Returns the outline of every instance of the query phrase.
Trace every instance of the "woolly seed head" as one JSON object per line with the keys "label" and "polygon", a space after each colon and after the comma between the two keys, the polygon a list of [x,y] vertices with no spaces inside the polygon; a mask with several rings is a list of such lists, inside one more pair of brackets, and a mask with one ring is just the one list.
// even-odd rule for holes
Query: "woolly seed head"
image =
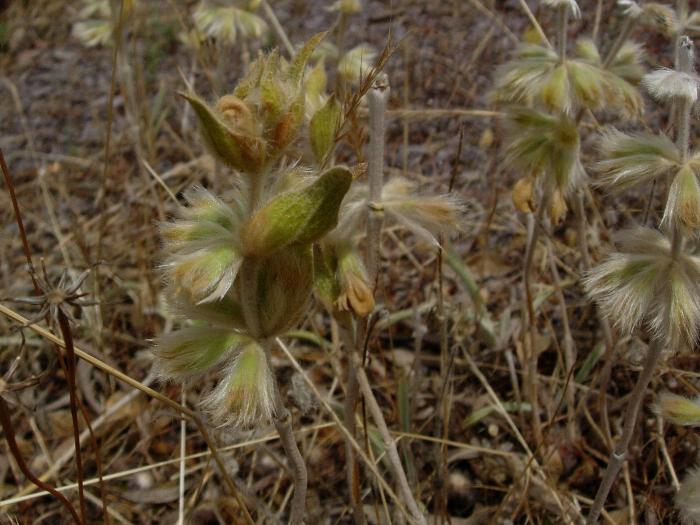
{"label": "woolly seed head", "polygon": [[700,187],[695,172],[690,165],[686,163],[675,175],[669,189],[667,201],[661,224],[670,229],[677,227],[682,229],[686,234],[695,235],[700,228]]}
{"label": "woolly seed head", "polygon": [[199,326],[174,331],[156,340],[156,345],[153,351],[156,361],[156,366],[160,375],[169,379],[183,380],[200,375],[210,370],[223,361],[242,345],[250,342],[250,338],[242,334],[229,329]]}
{"label": "woolly seed head", "polygon": [[659,401],[655,408],[660,416],[665,420],[676,425],[685,426],[696,426],[700,425],[700,400],[697,399],[693,400],[668,392],[666,392],[659,395]]}
{"label": "woolly seed head", "polygon": [[656,135],[645,133],[630,134],[621,132],[613,128],[608,128],[602,134],[599,141],[599,147],[601,155],[604,159],[596,164],[596,170],[603,174],[598,184],[604,185],[614,191],[623,191],[650,180],[663,176],[680,167],[681,156],[675,144],[666,135]]}
{"label": "woolly seed head", "polygon": [[636,1],[632,0],[617,0],[617,5],[623,9],[623,14],[628,17],[635,18],[639,17],[643,12],[643,10]]}
{"label": "woolly seed head", "polygon": [[346,15],[359,13],[362,9],[362,5],[360,0],[337,0],[327,8],[329,12],[330,11],[338,11]]}
{"label": "woolly seed head", "polygon": [[[382,188],[381,203],[386,222],[398,224],[418,237],[434,246],[438,245],[437,234],[458,230],[460,225],[465,207],[463,202],[452,195],[421,196],[414,184],[399,177],[395,177],[388,180]],[[354,184],[342,206],[338,226],[331,236],[334,240],[341,242],[350,242],[360,231],[365,231],[368,211],[369,190],[367,184]]]}
{"label": "woolly seed head", "polygon": [[692,73],[687,73],[664,68],[655,71],[644,76],[642,83],[653,98],[661,102],[667,103],[676,100],[680,100],[684,99],[694,104],[698,98],[698,88],[700,80],[696,74]]}
{"label": "woolly seed head", "polygon": [[585,180],[585,174],[580,161],[580,141],[578,129],[574,120],[564,115],[555,116],[525,108],[515,108],[508,113],[508,126],[511,139],[507,149],[506,161],[530,174],[538,174],[542,184],[551,190],[558,189],[565,196]]}
{"label": "woolly seed head", "polygon": [[203,0],[195,10],[193,16],[196,28],[207,37],[231,45],[235,44],[239,37],[245,40],[252,39],[260,39],[268,30],[266,22],[253,12],[257,7],[258,2],[236,2],[232,5],[218,5],[210,0]]}
{"label": "woolly seed head", "polygon": [[658,231],[647,228],[639,228],[622,233],[620,251],[614,253],[589,273],[584,283],[589,294],[620,331],[627,335],[633,334],[643,325],[657,337],[665,339],[673,350],[682,350],[694,347],[700,327],[700,269],[697,258],[683,253],[676,258],[672,257],[670,241]]}
{"label": "woolly seed head", "polygon": [[675,504],[684,524],[691,525],[695,525],[700,524],[700,468],[696,467],[688,471],[682,482],[680,489],[675,498]]}
{"label": "woolly seed head", "polygon": [[678,23],[675,10],[670,5],[653,2],[645,2],[642,7],[643,12],[639,20],[642,25],[648,27],[655,29],[664,35],[671,36],[677,31]]}
{"label": "woolly seed head", "polygon": [[275,390],[274,379],[264,351],[256,342],[249,342],[241,348],[232,361],[216,388],[203,401],[203,407],[210,415],[214,423],[218,425],[231,425],[241,428],[253,428],[269,422],[274,415],[274,402]]}
{"label": "woolly seed head", "polygon": [[233,284],[242,260],[240,244],[238,240],[238,229],[242,220],[241,213],[236,205],[229,205],[203,189],[196,188],[186,193],[185,197],[189,206],[180,208],[178,217],[175,221],[161,225],[160,230],[164,243],[164,249],[167,255],[163,265],[165,275],[178,294],[188,297],[191,301],[203,303],[223,299]]}
{"label": "woolly seed head", "polygon": [[351,49],[343,55],[338,63],[338,72],[345,81],[352,85],[360,84],[369,74],[377,57],[377,53],[374,48],[366,44],[361,44]]}
{"label": "woolly seed head", "polygon": [[495,89],[492,96],[494,102],[529,106],[539,102],[546,110],[574,115],[581,107],[593,110],[616,109],[623,117],[634,118],[642,113],[642,102],[639,93],[630,83],[635,73],[639,76],[641,69],[640,58],[641,50],[635,46],[636,53],[632,53],[632,48],[628,47],[622,64],[618,56],[615,72],[603,68],[598,50],[590,39],[578,42],[575,58],[568,58],[562,63],[555,51],[541,45],[527,44],[519,47],[513,60],[499,68]]}

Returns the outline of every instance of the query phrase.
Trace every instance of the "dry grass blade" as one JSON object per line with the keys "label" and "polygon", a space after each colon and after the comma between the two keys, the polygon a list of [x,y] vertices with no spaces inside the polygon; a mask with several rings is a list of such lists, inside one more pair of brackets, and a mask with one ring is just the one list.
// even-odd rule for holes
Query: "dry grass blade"
{"label": "dry grass blade", "polygon": [[[163,403],[189,419],[196,425],[210,449],[219,468],[224,481],[232,494],[236,499],[248,523],[253,525],[254,522],[223,462],[216,450],[217,450],[203,422],[193,411],[183,406],[160,393],[132,378],[78,347],[74,347],[75,355],[98,369],[143,392],[147,395]],[[65,350],[66,344],[63,340],[37,324],[30,324],[28,319],[0,303],[0,314],[22,325],[27,326],[33,331],[45,339]]]}

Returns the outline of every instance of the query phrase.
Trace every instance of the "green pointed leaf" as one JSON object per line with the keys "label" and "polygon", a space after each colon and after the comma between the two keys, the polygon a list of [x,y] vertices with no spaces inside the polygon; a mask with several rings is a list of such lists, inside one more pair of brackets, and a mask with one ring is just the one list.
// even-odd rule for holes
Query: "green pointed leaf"
{"label": "green pointed leaf", "polygon": [[307,62],[313,52],[327,34],[327,32],[321,32],[311,37],[296,54],[292,62],[290,70],[290,78],[295,81],[300,81],[301,79]]}
{"label": "green pointed leaf", "polygon": [[334,167],[326,172],[310,185],[302,189],[285,193],[278,196],[257,212],[242,229],[241,236],[245,257],[265,257],[286,246],[308,244],[312,243],[336,226],[341,203],[352,182],[352,173],[346,167]]}
{"label": "green pointed leaf", "polygon": [[231,167],[238,170],[253,172],[258,171],[264,162],[265,152],[265,143],[259,138],[237,132],[229,128],[221,118],[202,100],[194,94],[180,93],[189,102],[198,118],[204,140],[212,154]]}
{"label": "green pointed leaf", "polygon": [[331,96],[325,105],[316,112],[311,119],[309,132],[312,150],[318,162],[321,163],[332,149],[335,141],[335,137],[340,121],[342,108],[335,96]]}

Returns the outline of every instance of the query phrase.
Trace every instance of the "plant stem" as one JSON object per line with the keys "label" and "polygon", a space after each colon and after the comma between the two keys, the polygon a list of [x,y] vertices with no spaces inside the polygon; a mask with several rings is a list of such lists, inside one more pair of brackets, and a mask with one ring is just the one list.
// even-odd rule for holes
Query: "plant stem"
{"label": "plant stem", "polygon": [[[624,462],[635,427],[645,390],[652,377],[663,350],[665,339],[656,336],[649,345],[645,362],[631,396],[625,415],[625,426],[618,442],[610,457],[608,465],[587,520],[587,525],[595,525],[601,512],[608,494]],[[677,120],[677,129],[676,144],[681,153],[683,163],[688,159],[691,104],[689,100],[681,97],[675,116]],[[691,40],[685,36],[680,36],[678,40],[677,53],[677,66],[680,71],[690,73],[693,69],[694,48]],[[671,250],[671,260],[675,262],[680,254],[683,241],[683,235],[679,227],[674,225],[672,229]]]}
{"label": "plant stem", "polygon": [[274,420],[274,424],[279,434],[282,445],[291,464],[292,474],[294,482],[294,493],[291,504],[290,525],[303,525],[306,501],[306,497],[308,480],[307,468],[303,457],[297,445],[292,426],[292,419],[289,410],[285,407],[277,386],[275,388],[276,416]]}
{"label": "plant stem", "polygon": [[[351,436],[357,440],[357,428],[355,411],[359,395],[359,386],[356,365],[353,355],[356,351],[357,345],[350,329],[341,326],[340,332],[347,358],[347,367],[346,390],[344,406],[345,424]],[[366,525],[366,520],[360,494],[359,465],[355,452],[350,441],[346,439],[346,475],[350,496],[350,501],[353,512],[353,517],[356,525]]]}
{"label": "plant stem", "polygon": [[603,68],[606,69],[610,66],[617,56],[620,50],[628,38],[636,24],[637,17],[630,15],[628,15],[625,20],[617,38],[605,57],[603,64]]}
{"label": "plant stem", "polygon": [[636,424],[645,391],[652,377],[664,347],[662,340],[654,339],[649,346],[644,364],[632,393],[626,411],[623,432],[611,455],[604,475],[587,519],[587,525],[596,525],[609,492],[626,458],[630,442],[636,430]]}
{"label": "plant stem", "polygon": [[288,37],[283,27],[280,23],[274,11],[266,0],[262,0],[262,8],[276,35],[279,40],[284,46],[290,57],[294,57],[295,53],[294,47]]}
{"label": "plant stem", "polygon": [[76,466],[76,473],[81,514],[82,519],[82,523],[86,523],[86,518],[87,514],[86,507],[83,483],[83,467],[78,417],[76,380],[75,376],[76,372],[77,362],[74,349],[72,333],[68,319],[60,308],[58,310],[57,319],[65,345],[67,356],[66,364],[67,380],[69,388],[70,409],[73,429]]}
{"label": "plant stem", "polygon": [[357,360],[355,364],[357,371],[357,379],[361,390],[373,419],[384,442],[386,448],[388,461],[391,466],[400,492],[409,511],[416,522],[421,525],[427,525],[427,521],[419,509],[410,487],[397,450],[396,444],[389,431],[381,410],[373,393],[364,369],[360,365],[359,360],[359,356],[355,355],[352,357]]}
{"label": "plant stem", "polygon": [[[216,444],[210,436],[201,418],[192,410],[183,406],[164,395],[123,373],[83,350],[74,346],[76,356],[109,375],[159,401],[190,419],[196,426],[210,450],[215,462],[219,468],[222,478],[239,505],[248,525],[256,525],[243,501],[218,451]],[[35,323],[30,323],[27,318],[0,304],[0,314],[28,328],[47,340],[65,350],[66,342],[49,331]],[[43,486],[39,486],[44,490],[50,491]],[[33,482],[32,478],[27,477]]]}
{"label": "plant stem", "polygon": [[383,219],[383,209],[381,203],[383,183],[385,124],[385,117],[386,105],[390,91],[386,75],[380,74],[368,92],[370,140],[368,164],[369,196],[368,201],[369,213],[367,229],[367,266],[369,282],[376,286],[379,269],[381,237],[381,230]]}
{"label": "plant stem", "polygon": [[539,407],[537,380],[538,358],[535,347],[536,324],[536,318],[531,288],[531,272],[534,253],[540,232],[540,227],[549,200],[544,194],[538,206],[536,216],[528,215],[529,224],[523,273],[523,282],[525,293],[525,306],[524,310],[526,321],[523,325],[523,337],[525,353],[525,358],[527,362],[527,379],[528,395],[532,408],[531,412],[534,435],[538,443],[542,443],[542,434]]}
{"label": "plant stem", "polygon": [[564,62],[566,58],[567,37],[568,21],[568,14],[569,6],[564,3],[557,9],[557,50],[560,64]]}

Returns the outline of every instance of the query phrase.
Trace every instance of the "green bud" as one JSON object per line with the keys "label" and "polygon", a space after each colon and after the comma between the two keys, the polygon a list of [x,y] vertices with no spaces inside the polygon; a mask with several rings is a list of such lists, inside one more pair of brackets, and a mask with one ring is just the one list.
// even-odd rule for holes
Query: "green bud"
{"label": "green bud", "polygon": [[352,179],[352,173],[345,167],[334,167],[327,171],[311,184],[303,189],[288,192],[275,197],[264,207],[256,212],[241,230],[241,239],[245,256],[256,258],[268,256],[285,246],[311,244],[336,226],[341,203],[350,186]]}
{"label": "green bud", "polygon": [[198,118],[204,140],[212,154],[229,166],[240,171],[256,173],[265,165],[266,147],[264,139],[235,130],[225,122],[222,116],[210,108],[207,104],[194,94],[180,94],[189,102]]}
{"label": "green bud", "polygon": [[311,118],[309,131],[312,150],[318,162],[321,163],[333,148],[335,136],[340,122],[342,108],[335,96],[331,96],[323,107],[320,108]]}

